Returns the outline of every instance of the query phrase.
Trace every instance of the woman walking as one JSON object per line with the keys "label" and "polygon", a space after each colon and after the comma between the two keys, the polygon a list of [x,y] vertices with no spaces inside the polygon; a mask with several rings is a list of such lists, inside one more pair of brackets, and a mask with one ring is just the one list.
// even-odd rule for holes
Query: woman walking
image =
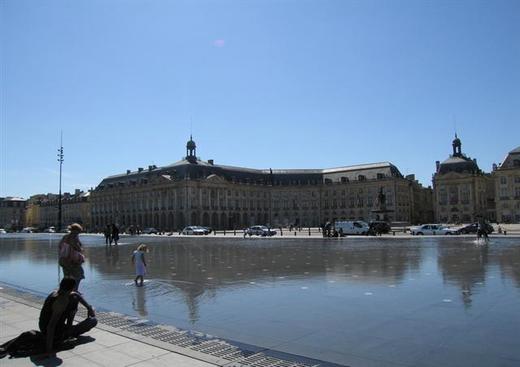
{"label": "woman walking", "polygon": [[82,231],[81,225],[75,223],[69,226],[70,233],[66,234],[61,240],[59,244],[59,264],[63,270],[64,278],[71,278],[75,280],[76,284],[74,290],[77,291],[81,280],[84,279],[84,272],[82,265],[85,260],[83,253],[83,247],[79,239],[79,235]]}

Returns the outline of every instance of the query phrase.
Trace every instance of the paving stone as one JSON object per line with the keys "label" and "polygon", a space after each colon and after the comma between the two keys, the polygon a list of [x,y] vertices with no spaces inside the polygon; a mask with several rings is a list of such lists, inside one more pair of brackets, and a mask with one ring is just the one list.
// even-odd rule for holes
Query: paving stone
{"label": "paving stone", "polygon": [[209,367],[214,365],[201,361],[194,359],[187,359],[186,357],[176,354],[172,353],[167,355],[166,355],[144,361],[131,365],[133,367],[169,367],[173,366],[192,367]]}
{"label": "paving stone", "polygon": [[81,367],[100,366],[108,366],[102,359],[98,361],[91,360],[84,357],[83,356],[73,355],[73,356],[66,358],[62,358],[63,360],[63,366],[69,367],[73,367],[77,366]]}
{"label": "paving stone", "polygon": [[96,329],[90,331],[87,335],[91,337],[96,339],[95,343],[103,346],[104,347],[112,347],[121,344],[129,342],[130,339],[111,333],[96,328]]}
{"label": "paving stone", "polygon": [[22,330],[11,326],[4,322],[0,321],[0,337],[8,337],[9,339],[20,334],[20,330]]}
{"label": "paving stone", "polygon": [[132,357],[137,358],[141,360],[145,360],[150,358],[154,358],[165,355],[170,354],[170,352],[160,348],[145,344],[133,341],[126,343],[117,345],[109,349],[113,350],[118,351]]}
{"label": "paving stone", "polygon": [[[143,360],[138,358],[133,357],[125,353],[114,350],[110,348],[106,348],[101,350],[84,355],[80,356],[88,360],[99,363],[102,361],[103,365],[114,367],[131,365]],[[136,343],[134,348],[138,349],[142,346],[138,343]]]}

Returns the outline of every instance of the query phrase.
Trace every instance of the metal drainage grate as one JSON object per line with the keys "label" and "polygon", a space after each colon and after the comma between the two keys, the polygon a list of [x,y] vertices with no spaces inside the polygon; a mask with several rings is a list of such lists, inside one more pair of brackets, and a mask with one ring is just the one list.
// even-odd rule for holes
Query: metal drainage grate
{"label": "metal drainage grate", "polygon": [[[200,333],[183,330],[157,324],[144,320],[112,312],[97,310],[96,315],[98,323],[121,331],[121,334],[129,336],[134,335],[136,340],[145,342],[149,341],[153,345],[153,340],[172,345],[175,352],[182,353],[182,349],[197,353],[196,358],[212,363],[227,367],[346,367],[340,365],[286,353],[220,339]],[[28,290],[18,290],[11,287],[3,287],[2,294],[12,296],[25,301],[35,307],[41,307],[45,296],[33,294]],[[80,318],[86,318],[87,312],[81,307],[76,314]],[[193,356],[193,353],[187,352],[186,355]]]}

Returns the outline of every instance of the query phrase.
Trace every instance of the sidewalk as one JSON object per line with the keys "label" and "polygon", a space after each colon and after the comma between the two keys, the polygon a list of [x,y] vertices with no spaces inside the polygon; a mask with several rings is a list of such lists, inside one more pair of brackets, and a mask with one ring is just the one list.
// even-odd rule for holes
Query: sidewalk
{"label": "sidewalk", "polygon": [[[175,366],[198,367],[209,367],[214,365],[158,347],[146,344],[102,329],[102,324],[86,334],[88,342],[76,346],[74,349],[58,352],[56,358],[44,359],[28,358],[12,358],[6,357],[0,360],[0,366],[68,366],[134,366],[138,367],[151,366]],[[29,305],[24,300],[17,300],[14,296],[4,294],[0,288],[0,344],[17,336],[22,332],[38,328],[39,309]]]}

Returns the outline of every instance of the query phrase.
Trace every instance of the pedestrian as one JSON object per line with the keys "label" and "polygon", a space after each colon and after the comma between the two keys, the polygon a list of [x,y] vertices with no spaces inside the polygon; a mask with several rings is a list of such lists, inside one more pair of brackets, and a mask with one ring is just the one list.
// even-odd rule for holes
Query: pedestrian
{"label": "pedestrian", "polygon": [[484,221],[481,221],[477,222],[477,240],[481,239],[483,237],[485,242],[487,242],[489,240],[487,231],[485,227],[485,223]]}
{"label": "pedestrian", "polygon": [[82,231],[81,225],[74,223],[69,226],[70,233],[64,235],[60,242],[58,247],[59,257],[59,264],[63,270],[64,278],[71,278],[75,280],[76,284],[74,288],[75,292],[79,289],[79,285],[82,279],[84,279],[84,271],[81,265],[84,263],[85,259],[83,252],[83,247],[79,239],[79,235]]}
{"label": "pedestrian", "polygon": [[119,235],[119,229],[116,224],[112,224],[111,227],[111,236],[113,241],[115,245],[118,245]]}
{"label": "pedestrian", "polygon": [[[6,354],[15,355],[26,353],[40,353],[44,351],[43,357],[50,357],[55,355],[55,351],[61,347],[68,339],[77,337],[89,331],[97,325],[94,308],[78,293],[73,290],[76,284],[75,279],[69,278],[63,278],[58,289],[52,292],[46,299],[40,313],[39,320],[39,331],[33,330],[24,333],[0,346],[0,358],[4,357]],[[73,324],[75,315],[77,311],[79,302],[87,309],[87,318],[75,325]]]}
{"label": "pedestrian", "polygon": [[[132,264],[134,264],[136,277],[135,276],[134,282],[136,286],[143,286],[144,280],[144,275],[146,274],[147,266],[145,258],[145,252],[147,252],[147,245],[141,243],[137,248],[132,255]],[[139,279],[141,281],[138,283]]]}
{"label": "pedestrian", "polygon": [[106,225],[104,232],[104,234],[106,245],[111,245],[112,241],[111,235],[112,231],[111,232],[111,227],[110,225]]}

